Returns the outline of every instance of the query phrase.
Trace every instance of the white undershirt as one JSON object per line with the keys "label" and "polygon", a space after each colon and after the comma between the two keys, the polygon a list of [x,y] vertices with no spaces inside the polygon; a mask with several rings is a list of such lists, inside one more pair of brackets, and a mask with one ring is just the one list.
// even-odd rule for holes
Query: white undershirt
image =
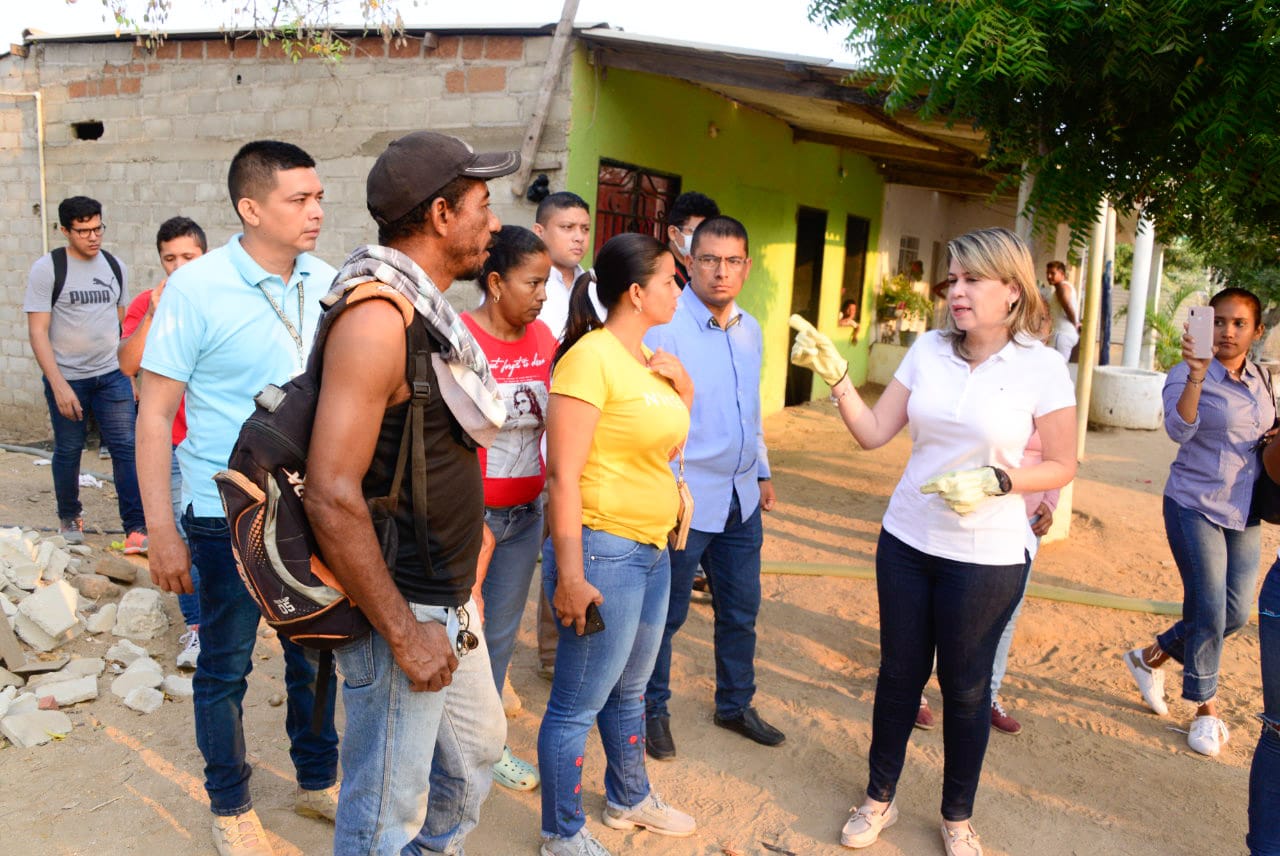
{"label": "white undershirt", "polygon": [[937,474],[991,465],[1008,469],[1018,468],[1034,427],[1034,419],[1075,404],[1074,390],[1063,359],[1035,340],[1020,344],[1011,342],[972,371],[937,330],[922,335],[905,357],[894,376],[910,393],[907,404],[912,453],[882,521],[885,530],[910,546],[932,556],[979,564],[1006,565],[1024,562],[1028,527],[1024,501],[1018,494],[990,498],[968,516],[955,513],[935,494],[920,494],[919,487]]}

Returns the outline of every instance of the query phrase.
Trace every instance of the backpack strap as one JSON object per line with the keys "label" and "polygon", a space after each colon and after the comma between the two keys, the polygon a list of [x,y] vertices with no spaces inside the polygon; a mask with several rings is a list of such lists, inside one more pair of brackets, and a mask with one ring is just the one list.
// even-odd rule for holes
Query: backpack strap
{"label": "backpack strap", "polygon": [[[68,256],[66,247],[60,247],[53,250],[50,255],[53,263],[54,271],[54,281],[50,304],[50,312],[57,302],[66,284],[68,268]],[[105,250],[100,250],[115,277],[118,286],[122,295],[124,288],[124,280],[122,268],[118,260],[111,254]]]}
{"label": "backpack strap", "polygon": [[54,282],[50,302],[50,312],[57,302],[66,282],[68,265],[67,247],[59,247],[50,252],[54,270]]}
{"label": "backpack strap", "polygon": [[111,254],[104,249],[101,252],[113,273],[120,290],[121,295],[123,295],[125,284],[122,268],[118,260]]}

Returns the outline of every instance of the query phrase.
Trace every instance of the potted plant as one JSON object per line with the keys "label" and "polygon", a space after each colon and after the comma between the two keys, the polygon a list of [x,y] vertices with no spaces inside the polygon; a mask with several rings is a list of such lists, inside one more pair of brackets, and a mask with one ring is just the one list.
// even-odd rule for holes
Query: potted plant
{"label": "potted plant", "polygon": [[908,346],[914,342],[916,331],[902,329],[910,322],[927,320],[932,311],[932,302],[928,296],[917,291],[906,274],[899,274],[883,281],[877,300],[877,319],[881,324],[881,341],[899,343]]}

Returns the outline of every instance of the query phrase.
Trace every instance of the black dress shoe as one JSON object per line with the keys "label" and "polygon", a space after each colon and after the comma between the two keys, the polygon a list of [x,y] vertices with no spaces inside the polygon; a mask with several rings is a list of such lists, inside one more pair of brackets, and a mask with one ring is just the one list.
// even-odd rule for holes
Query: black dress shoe
{"label": "black dress shoe", "polygon": [[748,708],[736,717],[721,717],[718,713],[715,717],[715,724],[721,727],[738,733],[758,743],[768,746],[776,746],[782,744],[785,740],[785,736],[782,732],[765,722],[754,708]]}
{"label": "black dress shoe", "polygon": [[646,750],[649,756],[657,760],[668,760],[676,756],[676,750],[670,729],[670,716],[654,716],[646,719]]}

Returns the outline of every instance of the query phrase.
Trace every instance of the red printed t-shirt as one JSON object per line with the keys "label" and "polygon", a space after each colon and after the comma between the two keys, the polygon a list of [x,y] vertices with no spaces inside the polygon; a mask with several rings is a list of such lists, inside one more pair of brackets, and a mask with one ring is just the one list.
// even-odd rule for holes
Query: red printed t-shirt
{"label": "red printed t-shirt", "polygon": [[527,326],[523,337],[513,343],[490,336],[468,312],[462,318],[485,354],[507,410],[507,419],[489,449],[478,449],[479,460],[484,480],[485,506],[499,508],[532,502],[540,493],[545,482],[545,467],[541,450],[550,384],[551,363],[558,343],[546,324],[536,320]]}
{"label": "red printed t-shirt", "polygon": [[[148,308],[153,289],[148,289],[141,292],[129,305],[121,329],[121,340],[128,338],[137,330]],[[187,432],[187,426],[185,414],[185,396],[180,403],[172,425],[172,444],[176,447],[185,439]]]}

